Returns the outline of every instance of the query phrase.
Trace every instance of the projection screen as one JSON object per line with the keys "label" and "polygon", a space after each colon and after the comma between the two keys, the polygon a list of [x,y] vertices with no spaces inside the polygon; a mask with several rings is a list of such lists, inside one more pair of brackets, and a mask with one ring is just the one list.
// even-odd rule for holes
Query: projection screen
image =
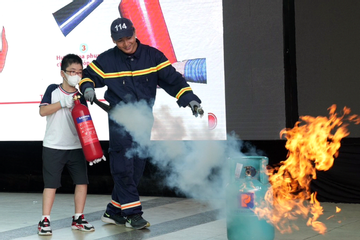
{"label": "projection screen", "polygon": [[[155,122],[152,133],[152,140],[200,140],[211,139],[222,140],[226,139],[226,123],[224,77],[223,32],[222,0],[184,0],[180,1],[168,0],[146,0],[122,1],[116,0],[92,1],[38,0],[34,1],[24,0],[0,1],[0,109],[1,113],[0,124],[0,141],[42,141],[45,132],[46,118],[39,115],[39,104],[47,86],[53,83],[60,84],[62,80],[60,73],[61,58],[68,53],[78,54],[82,59],[85,67],[101,53],[115,46],[110,36],[110,23],[118,17],[127,17],[132,19],[137,30],[137,37],[143,43],[159,48],[166,55],[173,65],[185,78],[196,94],[200,97],[205,114],[202,118],[195,118],[192,114],[190,108],[179,108],[174,98],[166,94],[162,89],[158,88],[154,109]],[[89,108],[99,139],[108,141],[108,125],[107,114],[97,106],[89,104]],[[96,95],[101,101],[107,88],[96,88]],[[181,134],[177,133],[181,128]]]}

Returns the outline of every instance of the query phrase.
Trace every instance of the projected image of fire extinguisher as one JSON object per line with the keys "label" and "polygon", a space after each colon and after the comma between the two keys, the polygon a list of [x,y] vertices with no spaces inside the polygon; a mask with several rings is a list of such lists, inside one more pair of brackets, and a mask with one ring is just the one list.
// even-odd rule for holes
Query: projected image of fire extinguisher
{"label": "projected image of fire extinguisher", "polygon": [[103,160],[106,161],[106,159],[104,155],[99,141],[97,135],[91,116],[89,110],[85,105],[81,104],[79,100],[80,96],[75,96],[74,99],[75,103],[74,107],[72,111],[72,117],[79,137],[83,150],[86,160],[92,165],[99,162]]}
{"label": "projected image of fire extinguisher", "polygon": [[136,30],[137,36],[143,44],[149,45],[162,51],[178,72],[182,74],[186,81],[190,82],[207,84],[206,62],[205,58],[190,59],[182,61],[178,61],[175,54],[172,43],[160,4],[158,0],[121,0],[119,6],[119,12],[122,17],[130,19],[133,23]]}
{"label": "projected image of fire extinguisher", "polygon": [[81,23],[93,11],[104,1],[102,0],[95,0],[89,1],[77,0],[73,0],[73,1],[60,9],[53,13],[53,17],[54,17],[60,29],[65,37]]}
{"label": "projected image of fire extinguisher", "polygon": [[1,42],[0,51],[0,74],[3,70],[5,65],[6,57],[8,49],[8,45],[7,40],[5,34],[5,29],[3,26],[1,34],[1,39],[0,44]]}

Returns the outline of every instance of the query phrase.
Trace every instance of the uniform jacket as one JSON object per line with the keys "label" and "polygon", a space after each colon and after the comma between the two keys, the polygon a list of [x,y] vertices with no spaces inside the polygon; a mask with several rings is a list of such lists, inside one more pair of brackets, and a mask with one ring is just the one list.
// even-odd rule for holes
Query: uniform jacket
{"label": "uniform jacket", "polygon": [[147,45],[143,45],[137,38],[138,47],[135,53],[130,56],[122,52],[117,46],[104,52],[85,69],[83,73],[83,78],[79,84],[82,93],[89,87],[93,88],[108,87],[104,97],[109,102],[112,107],[121,102],[125,103],[143,100],[147,101],[152,108],[155,100],[157,87],[159,86],[172,96],[178,99],[177,102],[179,106],[186,107],[190,101],[195,100],[201,104],[201,101],[193,92],[186,80],[178,73],[161,51]]}
{"label": "uniform jacket", "polygon": [[[158,86],[162,88],[170,95],[178,99],[177,102],[180,107],[186,107],[190,101],[194,100],[200,103],[202,102],[193,92],[186,80],[175,69],[161,51],[147,45],[142,44],[137,40],[138,46],[134,54],[129,56],[121,51],[117,46],[102,53],[83,71],[83,78],[79,84],[81,92],[84,92],[86,88],[99,88],[107,86],[104,98],[113,106],[122,103],[130,103],[143,100],[147,102],[152,109],[154,103]],[[109,114],[109,134],[110,142],[109,151],[118,151],[124,148],[128,148],[133,144],[133,140],[131,136],[128,132],[124,132],[123,126],[119,126],[116,122],[111,119]]]}

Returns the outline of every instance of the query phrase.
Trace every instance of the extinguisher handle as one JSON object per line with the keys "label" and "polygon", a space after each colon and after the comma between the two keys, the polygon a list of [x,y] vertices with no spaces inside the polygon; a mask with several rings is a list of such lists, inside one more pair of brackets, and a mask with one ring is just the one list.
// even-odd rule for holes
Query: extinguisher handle
{"label": "extinguisher handle", "polygon": [[95,97],[97,96],[94,96],[94,103],[104,110],[104,111],[109,112],[111,110],[111,106],[108,105],[100,101]]}

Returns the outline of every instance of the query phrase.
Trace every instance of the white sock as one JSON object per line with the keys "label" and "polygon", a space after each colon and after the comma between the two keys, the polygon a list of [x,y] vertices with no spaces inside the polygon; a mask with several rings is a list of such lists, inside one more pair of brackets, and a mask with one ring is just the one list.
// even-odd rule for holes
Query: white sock
{"label": "white sock", "polygon": [[49,222],[50,220],[50,215],[42,215],[41,221],[44,220],[45,216],[48,220]]}
{"label": "white sock", "polygon": [[74,218],[76,220],[84,213],[75,213]]}

